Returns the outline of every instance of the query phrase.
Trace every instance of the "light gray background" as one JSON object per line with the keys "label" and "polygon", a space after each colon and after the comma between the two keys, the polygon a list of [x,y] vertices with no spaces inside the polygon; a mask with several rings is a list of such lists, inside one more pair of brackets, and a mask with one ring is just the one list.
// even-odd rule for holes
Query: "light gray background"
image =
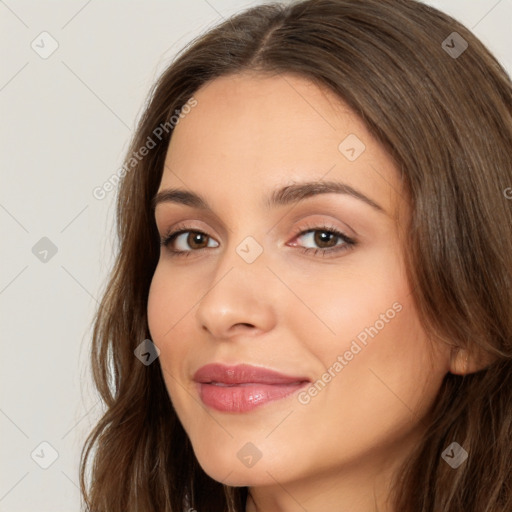
{"label": "light gray background", "polygon": [[[0,303],[2,340],[0,412],[0,512],[79,511],[80,503],[77,478],[79,454],[85,436],[102,410],[91,384],[88,365],[91,320],[113,260],[115,241],[113,228],[115,190],[99,201],[91,193],[118,169],[150,86],[184,43],[231,14],[262,1],[221,0],[123,1],[76,0],[51,2],[0,0],[1,65],[0,69],[1,151],[0,227],[1,231]],[[512,0],[432,0],[427,2],[456,17],[475,32],[512,73]],[[31,250],[42,237],[48,237],[57,248],[57,254],[42,263]],[[32,41],[48,50],[51,41],[38,37],[45,30],[58,42],[58,49],[45,60],[31,48]],[[48,441],[59,456],[48,469],[42,469],[31,457],[42,464],[51,462],[52,450],[40,442]]]}

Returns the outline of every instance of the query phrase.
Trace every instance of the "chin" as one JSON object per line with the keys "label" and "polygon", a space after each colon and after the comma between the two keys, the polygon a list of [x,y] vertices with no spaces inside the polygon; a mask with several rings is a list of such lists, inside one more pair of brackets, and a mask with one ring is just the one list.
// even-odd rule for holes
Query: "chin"
{"label": "chin", "polygon": [[244,486],[262,486],[275,484],[275,480],[270,475],[280,480],[278,475],[282,469],[274,467],[271,460],[265,460],[264,454],[258,454],[254,446],[247,443],[243,444],[241,449],[237,444],[236,448],[225,448],[219,447],[213,450],[209,447],[205,447],[204,450],[195,450],[197,460],[205,473],[213,479],[224,484],[237,487]]}
{"label": "chin", "polygon": [[[226,485],[234,487],[261,487],[271,485],[269,484],[274,483],[268,474],[257,474],[251,473],[247,470],[245,474],[237,473],[234,472],[231,474],[221,482]],[[221,481],[214,476],[210,475],[214,480]]]}

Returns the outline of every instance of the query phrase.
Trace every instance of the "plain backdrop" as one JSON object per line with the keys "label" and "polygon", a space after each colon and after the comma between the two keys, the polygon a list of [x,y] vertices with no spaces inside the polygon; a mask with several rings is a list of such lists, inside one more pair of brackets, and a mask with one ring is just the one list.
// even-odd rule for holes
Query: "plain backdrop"
{"label": "plain backdrop", "polygon": [[[88,357],[91,321],[112,262],[116,245],[113,227],[115,190],[99,201],[91,193],[118,169],[150,86],[184,44],[233,13],[263,2],[234,0],[110,1],[101,0],[42,1],[0,0],[1,64],[0,68],[1,152],[0,224],[1,230],[0,300],[2,346],[0,396],[0,512],[79,512],[80,504],[78,485],[78,459],[83,440],[102,410],[91,384]],[[428,2],[458,19],[474,31],[512,74],[512,0],[433,0]]]}

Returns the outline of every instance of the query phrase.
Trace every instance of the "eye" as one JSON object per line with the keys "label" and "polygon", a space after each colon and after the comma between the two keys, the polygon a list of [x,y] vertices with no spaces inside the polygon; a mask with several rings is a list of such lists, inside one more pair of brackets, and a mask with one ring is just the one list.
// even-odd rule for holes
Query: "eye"
{"label": "eye", "polygon": [[[305,230],[301,230],[294,239],[302,239],[304,244],[313,245],[313,247],[301,247],[302,252],[310,255],[311,251],[315,255],[319,253],[323,256],[350,249],[356,245],[356,241],[346,235],[333,226],[313,226]],[[292,243],[291,246],[296,246],[296,243]]]}
{"label": "eye", "polygon": [[218,243],[207,234],[197,230],[187,229],[184,227],[178,228],[164,236],[161,240],[161,245],[168,248],[171,254],[179,256],[183,255],[186,256],[192,252],[197,252],[207,248],[218,247]]}

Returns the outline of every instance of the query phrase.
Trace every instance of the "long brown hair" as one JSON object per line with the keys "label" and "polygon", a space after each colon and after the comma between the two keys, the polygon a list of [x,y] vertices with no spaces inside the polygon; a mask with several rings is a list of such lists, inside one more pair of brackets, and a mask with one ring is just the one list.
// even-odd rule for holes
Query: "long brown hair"
{"label": "long brown hair", "polygon": [[[117,200],[118,255],[95,319],[92,346],[92,367],[96,385],[107,410],[85,443],[82,455],[81,484],[86,510],[97,512],[180,512],[192,507],[199,511],[244,511],[248,488],[231,488],[214,481],[200,468],[167,394],[158,360],[146,367],[133,354],[137,345],[150,336],[146,313],[149,286],[161,252],[151,202],[159,186],[172,129],[171,120],[202,85],[214,78],[248,70],[275,74],[294,73],[329,88],[352,108],[394,159],[413,209],[404,246],[410,284],[423,325],[434,338],[483,357],[479,370],[464,376],[447,373],[431,413],[425,436],[396,479],[392,494],[396,512],[501,512],[512,509],[512,191],[512,84],[504,69],[472,33],[449,16],[414,0],[309,0],[288,5],[271,4],[254,7],[223,22],[185,47],[155,84],[131,145]],[[453,470],[440,456],[451,442],[458,442],[470,455],[463,465]],[[151,138],[153,146],[142,159],[130,160]]]}

